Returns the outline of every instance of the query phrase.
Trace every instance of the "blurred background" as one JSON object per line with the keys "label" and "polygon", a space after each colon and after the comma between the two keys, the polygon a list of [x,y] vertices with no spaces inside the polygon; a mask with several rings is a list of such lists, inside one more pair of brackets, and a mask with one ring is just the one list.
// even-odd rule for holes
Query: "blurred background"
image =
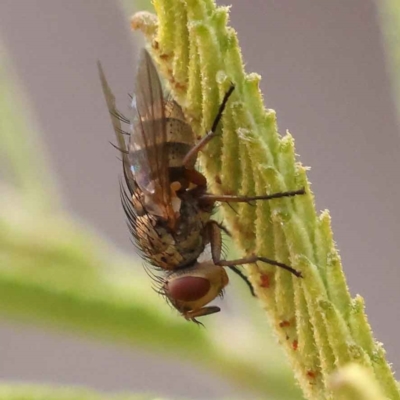
{"label": "blurred background", "polygon": [[[318,210],[330,209],[334,232],[352,295],[359,293],[365,298],[368,316],[376,338],[383,343],[395,370],[400,369],[400,348],[398,341],[400,326],[400,284],[398,241],[400,230],[398,159],[400,152],[399,130],[387,71],[377,9],[374,2],[363,0],[311,1],[235,0],[218,2],[222,5],[231,5],[231,25],[237,30],[247,71],[261,73],[266,106],[276,110],[281,134],[288,129],[295,138],[297,151],[303,164],[313,167],[309,174]],[[137,48],[132,39],[133,35],[140,40],[139,34],[130,33],[128,19],[116,1],[2,0],[0,4],[0,33],[17,75],[26,93],[47,150],[48,159],[60,190],[64,207],[79,220],[124,251],[133,253],[119,200],[118,178],[121,169],[116,153],[109,143],[113,136],[96,69],[96,61],[100,59],[123,112],[133,86]],[[228,384],[204,371],[139,350],[129,350],[0,319],[0,380],[86,385],[102,390],[154,391],[173,396],[189,396],[193,398],[215,398],[234,394]]]}

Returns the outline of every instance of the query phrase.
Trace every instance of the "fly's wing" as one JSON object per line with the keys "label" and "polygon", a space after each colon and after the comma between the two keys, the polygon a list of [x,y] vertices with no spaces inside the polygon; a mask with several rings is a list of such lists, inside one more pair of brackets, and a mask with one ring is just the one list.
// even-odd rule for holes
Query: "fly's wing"
{"label": "fly's wing", "polygon": [[112,123],[117,140],[118,144],[118,148],[121,153],[123,165],[123,169],[126,182],[131,195],[133,194],[136,187],[135,181],[130,168],[128,157],[128,152],[124,137],[123,136],[124,132],[121,126],[121,121],[129,123],[119,112],[116,108],[115,96],[113,94],[109,86],[100,62],[97,62],[98,70],[103,92],[106,102],[111,118]]}
{"label": "fly's wing", "polygon": [[133,97],[132,104],[134,115],[128,151],[128,158],[136,183],[146,196],[146,207],[148,211],[160,216],[167,220],[172,227],[176,217],[172,206],[168,164],[169,157],[167,145],[167,139],[164,95],[158,73],[148,52],[143,49],[140,60],[136,80],[135,96]]}

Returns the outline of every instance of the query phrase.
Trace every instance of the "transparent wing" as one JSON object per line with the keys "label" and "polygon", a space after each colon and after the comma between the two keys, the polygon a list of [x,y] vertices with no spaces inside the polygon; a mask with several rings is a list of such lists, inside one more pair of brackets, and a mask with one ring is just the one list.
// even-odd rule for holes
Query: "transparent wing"
{"label": "transparent wing", "polygon": [[119,112],[116,107],[115,97],[112,92],[109,86],[100,62],[97,62],[98,70],[103,92],[109,112],[111,117],[112,123],[117,140],[118,145],[118,149],[120,150],[122,158],[124,175],[129,190],[132,195],[136,187],[135,180],[130,168],[128,157],[128,152],[124,137],[124,132],[121,125],[121,121],[129,123]]}
{"label": "transparent wing", "polygon": [[168,164],[169,156],[168,152],[164,95],[158,73],[148,52],[143,49],[140,59],[136,80],[135,95],[132,100],[133,113],[132,130],[129,143],[128,154],[129,163],[137,184],[154,206],[153,212],[167,219],[172,225],[176,218],[172,206]]}

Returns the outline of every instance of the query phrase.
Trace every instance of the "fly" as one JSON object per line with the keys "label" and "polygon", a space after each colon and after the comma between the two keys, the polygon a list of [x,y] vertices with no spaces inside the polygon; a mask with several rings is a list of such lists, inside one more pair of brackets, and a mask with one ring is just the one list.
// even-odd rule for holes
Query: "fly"
{"label": "fly", "polygon": [[[229,280],[224,267],[228,267],[243,278],[254,293],[246,277],[236,266],[260,261],[282,268],[300,278],[302,273],[287,265],[264,257],[251,256],[229,261],[221,258],[222,241],[221,232],[227,229],[211,218],[216,202],[248,202],[258,200],[267,200],[304,194],[305,189],[268,195],[252,196],[213,195],[207,192],[207,180],[195,167],[198,154],[216,134],[217,128],[227,103],[234,90],[233,83],[226,93],[210,130],[197,144],[192,129],[186,121],[181,107],[173,100],[164,95],[158,73],[148,52],[143,50],[140,58],[136,80],[135,94],[132,98],[133,119],[129,121],[117,111],[114,97],[109,87],[100,64],[99,71],[102,86],[121,154],[125,185],[121,184],[121,200],[127,219],[129,229],[143,258],[162,274],[150,273],[157,283],[159,292],[188,320],[198,322],[195,318],[219,312],[220,307],[207,305],[222,293]],[[197,260],[209,244],[211,248],[211,260],[203,262]],[[122,129],[121,122],[130,124],[130,133]]]}

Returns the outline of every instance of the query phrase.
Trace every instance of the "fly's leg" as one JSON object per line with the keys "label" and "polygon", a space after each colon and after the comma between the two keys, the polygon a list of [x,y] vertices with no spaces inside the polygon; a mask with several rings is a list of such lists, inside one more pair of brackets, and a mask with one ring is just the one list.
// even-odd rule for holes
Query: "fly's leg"
{"label": "fly's leg", "polygon": [[256,295],[252,286],[248,278],[240,269],[235,266],[228,267],[239,276],[247,285],[248,286],[252,296],[255,297],[256,297]]}
{"label": "fly's leg", "polygon": [[222,241],[221,234],[221,227],[216,221],[212,221],[212,220],[207,223],[205,228],[207,231],[208,238],[210,242],[212,258],[215,265],[232,268],[238,265],[255,263],[259,261],[284,269],[291,273],[297,277],[302,277],[301,272],[283,263],[263,257],[261,257],[254,255],[234,260],[221,260],[220,256],[221,256]]}
{"label": "fly's leg", "polygon": [[210,131],[206,135],[187,153],[182,162],[184,167],[189,169],[190,165],[197,156],[198,153],[217,135],[216,130],[221,119],[227,103],[235,87],[233,83],[225,94],[221,104],[220,104],[218,112],[215,118]]}
{"label": "fly's leg", "polygon": [[[221,224],[211,219],[205,226],[206,234],[211,246],[212,257],[214,264],[219,265],[220,259],[221,258],[222,242],[221,231],[225,232],[229,236],[231,236],[228,230]],[[252,296],[256,297],[254,290],[250,282],[245,274],[235,265],[232,265],[228,267],[238,275],[242,278],[249,288]]]}
{"label": "fly's leg", "polygon": [[229,203],[232,202],[239,202],[248,203],[252,201],[261,200],[268,200],[286,197],[292,197],[297,195],[301,195],[305,194],[305,189],[304,188],[294,191],[282,192],[269,195],[252,196],[230,195],[225,195],[203,194],[199,199],[209,202],[216,202],[216,201]]}
{"label": "fly's leg", "polygon": [[[211,219],[206,225],[206,234],[210,242],[211,248],[212,257],[214,264],[219,265],[221,256],[222,242],[221,231],[224,231],[229,237],[231,233],[221,224]],[[228,267],[243,279],[249,288],[252,296],[256,297],[255,296],[254,290],[246,275],[241,272],[234,264]]]}
{"label": "fly's leg", "polygon": [[247,257],[243,258],[234,260],[221,260],[215,264],[217,265],[227,267],[231,267],[237,265],[246,264],[250,264],[255,263],[259,261],[284,269],[296,276],[301,278],[302,276],[301,272],[285,264],[265,257],[261,257],[254,255]]}

